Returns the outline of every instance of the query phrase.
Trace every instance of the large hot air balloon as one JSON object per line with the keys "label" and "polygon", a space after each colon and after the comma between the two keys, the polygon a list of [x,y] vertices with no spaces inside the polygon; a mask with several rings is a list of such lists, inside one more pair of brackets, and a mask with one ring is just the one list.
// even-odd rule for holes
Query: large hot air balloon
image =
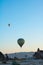
{"label": "large hot air balloon", "polygon": [[20,47],[22,47],[25,41],[23,38],[19,38],[17,41],[17,43],[18,43]]}

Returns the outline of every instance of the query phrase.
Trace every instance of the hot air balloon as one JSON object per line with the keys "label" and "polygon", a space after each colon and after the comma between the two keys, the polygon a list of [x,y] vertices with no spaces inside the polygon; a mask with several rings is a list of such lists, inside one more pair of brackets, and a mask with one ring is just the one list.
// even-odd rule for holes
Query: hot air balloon
{"label": "hot air balloon", "polygon": [[10,27],[10,24],[7,25]]}
{"label": "hot air balloon", "polygon": [[18,43],[20,47],[22,47],[25,41],[23,38],[19,38],[17,41],[17,43]]}

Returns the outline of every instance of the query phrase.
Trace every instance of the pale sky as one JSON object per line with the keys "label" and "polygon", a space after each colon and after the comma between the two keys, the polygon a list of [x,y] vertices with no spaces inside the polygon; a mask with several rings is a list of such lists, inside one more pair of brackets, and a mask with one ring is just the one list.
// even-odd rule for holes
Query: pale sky
{"label": "pale sky", "polygon": [[[38,48],[43,49],[43,0],[0,0],[0,51],[2,51],[4,53],[8,53],[23,52],[27,52],[36,51],[37,49]],[[21,49],[17,42],[18,37],[19,38],[23,38],[25,41],[25,42],[22,48]],[[9,28],[8,25],[10,22],[11,26]]]}

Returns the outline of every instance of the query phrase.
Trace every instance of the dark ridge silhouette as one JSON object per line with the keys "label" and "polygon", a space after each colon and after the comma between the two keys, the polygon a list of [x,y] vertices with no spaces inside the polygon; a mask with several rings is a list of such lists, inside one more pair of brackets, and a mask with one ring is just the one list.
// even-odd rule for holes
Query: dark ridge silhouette
{"label": "dark ridge silhouette", "polygon": [[0,61],[6,60],[5,59],[5,57],[3,53],[1,51],[0,54]]}
{"label": "dark ridge silhouette", "polygon": [[34,53],[33,57],[37,59],[43,59],[43,50],[40,50],[38,47],[37,52]]}

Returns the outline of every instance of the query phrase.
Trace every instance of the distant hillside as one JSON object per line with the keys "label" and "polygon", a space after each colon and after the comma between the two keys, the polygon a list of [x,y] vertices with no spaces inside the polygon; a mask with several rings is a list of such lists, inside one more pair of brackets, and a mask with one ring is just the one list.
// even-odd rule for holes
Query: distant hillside
{"label": "distant hillside", "polygon": [[33,56],[34,52],[21,52],[17,53],[14,53],[8,54],[9,58],[14,58],[15,57],[20,58],[31,57]]}

